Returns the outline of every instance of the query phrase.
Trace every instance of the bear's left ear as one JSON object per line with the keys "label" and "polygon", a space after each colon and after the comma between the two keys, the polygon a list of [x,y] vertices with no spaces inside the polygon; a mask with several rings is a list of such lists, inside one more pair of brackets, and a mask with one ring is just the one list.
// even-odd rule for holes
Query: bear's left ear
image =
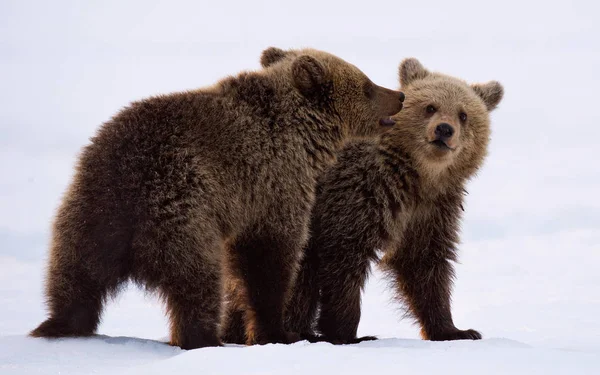
{"label": "bear's left ear", "polygon": [[287,53],[283,50],[279,48],[273,47],[269,47],[262,52],[260,59],[260,63],[263,68],[266,68],[280,61],[285,57]]}
{"label": "bear's left ear", "polygon": [[484,84],[472,84],[471,87],[484,102],[488,110],[491,111],[497,107],[503,96],[504,92],[503,86],[499,82],[495,81],[491,81]]}
{"label": "bear's left ear", "polygon": [[429,71],[423,67],[423,65],[415,58],[407,58],[402,61],[400,65],[399,70],[400,83],[402,87],[405,87],[415,80],[422,79],[429,75]]}
{"label": "bear's left ear", "polygon": [[295,86],[304,96],[310,96],[321,89],[329,80],[329,73],[326,67],[319,61],[313,57],[306,55],[301,55],[294,60],[291,70],[292,74],[292,78]]}

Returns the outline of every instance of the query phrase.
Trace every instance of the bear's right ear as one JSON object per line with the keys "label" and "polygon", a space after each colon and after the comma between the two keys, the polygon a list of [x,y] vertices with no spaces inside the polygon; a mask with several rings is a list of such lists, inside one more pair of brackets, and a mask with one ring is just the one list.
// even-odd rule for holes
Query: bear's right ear
{"label": "bear's right ear", "polygon": [[408,85],[415,80],[422,79],[429,75],[429,71],[425,69],[421,63],[415,58],[407,58],[402,61],[399,68],[400,83],[403,88]]}
{"label": "bear's right ear", "polygon": [[315,58],[307,55],[302,55],[297,57],[292,64],[291,72],[293,81],[296,88],[305,96],[310,96],[320,89],[323,85],[327,83],[329,74],[325,66]]}
{"label": "bear's right ear", "polygon": [[504,90],[502,85],[496,81],[491,81],[484,84],[472,84],[471,87],[475,92],[484,102],[489,112],[490,111],[494,110],[502,99],[504,94]]}
{"label": "bear's right ear", "polygon": [[273,47],[269,47],[262,52],[260,59],[260,63],[263,68],[266,68],[280,61],[285,57],[287,53],[283,50],[279,48]]}

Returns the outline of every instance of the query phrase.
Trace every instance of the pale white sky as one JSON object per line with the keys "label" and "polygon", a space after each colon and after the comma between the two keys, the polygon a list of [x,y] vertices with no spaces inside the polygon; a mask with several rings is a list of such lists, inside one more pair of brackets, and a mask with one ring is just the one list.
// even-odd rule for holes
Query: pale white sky
{"label": "pale white sky", "polygon": [[491,3],[482,1],[339,1],[306,1],[289,3],[278,1],[4,1],[0,2],[0,206],[0,253],[35,260],[43,255],[52,215],[69,180],[76,154],[99,125],[131,101],[155,94],[204,86],[240,70],[257,68],[261,50],[272,45],[284,48],[309,46],[334,52],[364,70],[378,84],[397,88],[397,66],[403,57],[415,56],[427,67],[473,81],[498,80],[505,84],[506,97],[494,114],[491,151],[488,162],[470,188],[464,230],[465,238],[484,238],[600,227],[600,172],[598,150],[600,120],[597,87],[600,82],[600,27],[596,24],[600,6],[591,1],[507,1]]}

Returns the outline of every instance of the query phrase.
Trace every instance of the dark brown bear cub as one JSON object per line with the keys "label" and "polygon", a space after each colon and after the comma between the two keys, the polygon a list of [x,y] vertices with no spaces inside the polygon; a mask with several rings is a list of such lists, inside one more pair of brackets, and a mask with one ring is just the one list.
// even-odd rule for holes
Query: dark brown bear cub
{"label": "dark brown bear cub", "polygon": [[404,109],[394,118],[398,124],[378,141],[362,141],[351,144],[340,153],[337,164],[328,169],[319,183],[310,227],[311,235],[287,312],[287,327],[310,337],[320,305],[317,329],[325,340],[336,343],[360,342],[356,335],[361,313],[361,292],[368,274],[371,262],[377,260],[376,249],[382,249],[385,254],[380,264],[394,280],[399,299],[407,305],[408,312],[420,324],[422,338],[433,340],[481,339],[481,335],[475,330],[460,330],[454,325],[451,313],[451,287],[456,256],[465,184],[481,166],[485,157],[490,133],[489,114],[501,100],[504,88],[497,82],[471,85],[452,77],[427,71],[416,59],[406,59],[400,66],[401,87],[406,96]]}
{"label": "dark brown bear cub", "polygon": [[[220,325],[225,275],[236,274],[247,291],[249,307],[253,313],[251,323],[258,343],[296,341],[298,336],[284,330],[283,314],[301,254],[306,242],[317,177],[334,160],[336,152],[353,136],[374,136],[392,121],[388,117],[401,109],[402,93],[376,86],[356,67],[330,54],[310,49],[287,51],[271,48],[263,52],[263,60],[275,60],[267,68],[227,78],[208,88],[155,97],[134,103],[103,125],[81,154],[73,181],[58,211],[53,230],[46,289],[50,317],[32,332],[32,336],[51,337],[92,335],[96,331],[104,304],[128,279],[158,293],[167,304],[171,330],[171,344],[187,349],[220,345]],[[226,252],[230,245],[242,241],[244,252]]]}

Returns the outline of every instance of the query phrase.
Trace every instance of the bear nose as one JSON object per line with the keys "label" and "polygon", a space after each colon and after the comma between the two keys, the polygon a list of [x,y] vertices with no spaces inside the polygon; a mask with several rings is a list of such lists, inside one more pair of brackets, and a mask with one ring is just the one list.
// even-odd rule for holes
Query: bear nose
{"label": "bear nose", "polygon": [[450,124],[446,123],[442,123],[436,126],[435,132],[436,138],[442,140],[446,140],[450,138],[454,133],[454,129]]}

